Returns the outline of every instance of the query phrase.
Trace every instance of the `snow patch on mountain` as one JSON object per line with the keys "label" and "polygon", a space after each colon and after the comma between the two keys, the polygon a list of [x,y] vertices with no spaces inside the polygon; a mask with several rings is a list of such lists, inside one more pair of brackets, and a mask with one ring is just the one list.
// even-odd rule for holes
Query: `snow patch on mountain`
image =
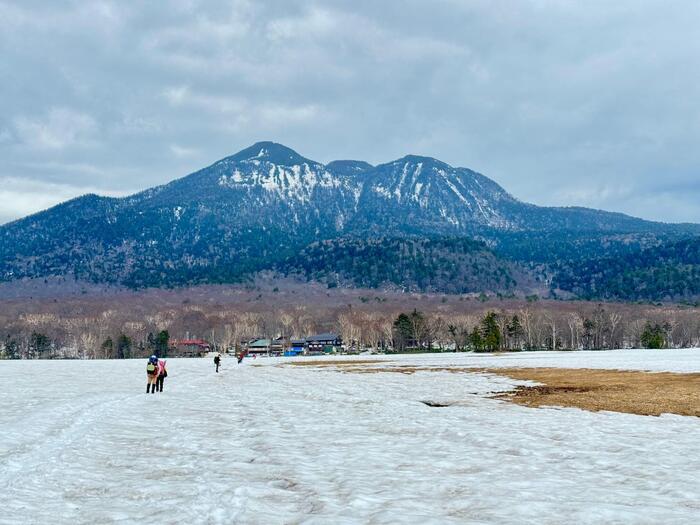
{"label": "snow patch on mountain", "polygon": [[444,171],[445,170],[440,170],[439,173],[442,177],[448,187],[451,189],[455,196],[469,208],[471,209],[472,207],[471,203],[464,196],[450,179]]}
{"label": "snow patch on mountain", "polygon": [[392,193],[386,188],[380,185],[378,185],[373,188],[374,192],[388,199],[392,199]]}
{"label": "snow patch on mountain", "polygon": [[[321,165],[304,163],[300,165],[280,165],[267,161],[250,160],[240,162],[229,175],[224,174],[219,177],[218,182],[219,186],[234,189],[257,186],[271,193],[275,193],[284,198],[304,202],[309,202],[317,188],[332,189],[339,188],[342,184],[341,180],[334,176]],[[250,166],[245,169],[246,165]]]}

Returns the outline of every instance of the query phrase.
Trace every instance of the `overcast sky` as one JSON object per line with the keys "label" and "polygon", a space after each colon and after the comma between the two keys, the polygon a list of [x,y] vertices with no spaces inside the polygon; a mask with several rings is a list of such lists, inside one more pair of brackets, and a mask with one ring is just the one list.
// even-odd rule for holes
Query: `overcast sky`
{"label": "overcast sky", "polygon": [[354,0],[340,1],[258,0],[144,2],[0,0],[0,224],[86,192],[121,196],[180,177],[260,140],[278,141],[317,161],[353,158],[381,164],[409,153],[431,156],[485,173],[522,200],[544,205],[583,205],[666,221],[700,221],[700,3],[696,0],[576,0]]}

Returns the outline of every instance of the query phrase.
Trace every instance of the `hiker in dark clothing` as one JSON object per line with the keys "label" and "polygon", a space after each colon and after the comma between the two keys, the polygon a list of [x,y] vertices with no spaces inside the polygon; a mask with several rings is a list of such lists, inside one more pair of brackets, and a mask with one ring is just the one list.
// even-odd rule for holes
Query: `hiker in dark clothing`
{"label": "hiker in dark clothing", "polygon": [[216,373],[220,372],[219,371],[220,364],[221,360],[221,354],[219,353],[218,352],[214,358],[214,362],[216,366]]}
{"label": "hiker in dark clothing", "polygon": [[146,369],[147,373],[147,393],[155,393],[157,389],[158,369],[158,360],[156,356],[152,355],[148,360]]}

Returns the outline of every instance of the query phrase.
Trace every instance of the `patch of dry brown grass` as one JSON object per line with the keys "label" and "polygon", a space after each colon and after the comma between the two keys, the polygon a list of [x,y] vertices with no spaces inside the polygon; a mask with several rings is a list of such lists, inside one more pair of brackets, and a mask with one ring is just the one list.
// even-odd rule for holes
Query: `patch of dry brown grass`
{"label": "patch of dry brown grass", "polygon": [[534,386],[519,386],[513,391],[496,394],[496,398],[531,407],[554,406],[579,408],[591,411],[608,411],[657,416],[663,413],[700,417],[700,373],[657,373],[641,371],[626,371],[599,369],[530,368],[474,368],[464,367],[396,365],[390,361],[370,360],[313,360],[288,363],[291,365],[330,368],[343,373],[373,374],[378,373],[396,373],[411,375],[417,372],[486,373],[539,383]]}
{"label": "patch of dry brown grass", "polygon": [[609,411],[656,416],[665,413],[700,417],[700,373],[654,373],[641,371],[547,368],[496,368],[483,371],[519,380],[533,381],[542,384],[535,386],[518,386],[515,391],[499,394],[498,398],[507,400],[521,405],[533,407],[550,406],[575,407],[591,411]]}

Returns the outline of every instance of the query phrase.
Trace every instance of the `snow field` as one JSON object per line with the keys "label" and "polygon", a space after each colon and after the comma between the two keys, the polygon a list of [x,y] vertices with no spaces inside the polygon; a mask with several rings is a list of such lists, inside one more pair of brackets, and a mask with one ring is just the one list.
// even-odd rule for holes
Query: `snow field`
{"label": "snow field", "polygon": [[[240,367],[229,357],[217,376],[211,360],[171,360],[163,394],[145,394],[145,361],[0,362],[0,523],[313,523],[490,523],[499,524],[546,523],[697,523],[700,517],[700,419],[666,415],[657,418],[613,413],[592,413],[574,409],[530,409],[479,395],[512,387],[518,382],[493,375],[439,372],[354,374],[314,368],[273,366],[289,359],[248,359]],[[420,366],[548,366],[683,371],[700,371],[700,351],[662,351],[531,353],[484,356],[469,354],[401,356],[391,361]],[[423,400],[459,403],[445,408],[428,408]]]}

